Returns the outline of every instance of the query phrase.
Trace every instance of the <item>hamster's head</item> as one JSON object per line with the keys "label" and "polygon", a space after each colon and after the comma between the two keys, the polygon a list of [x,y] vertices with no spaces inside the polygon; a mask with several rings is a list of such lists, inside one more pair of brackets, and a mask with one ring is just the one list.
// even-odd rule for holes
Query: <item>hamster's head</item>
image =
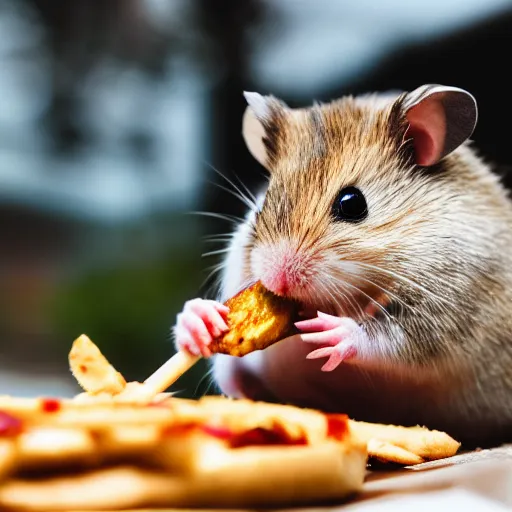
{"label": "hamster's head", "polygon": [[247,280],[259,280],[274,293],[296,299],[311,307],[340,312],[353,308],[353,314],[376,302],[400,285],[411,281],[411,268],[425,272],[432,259],[424,255],[435,251],[433,233],[442,236],[446,218],[454,213],[445,208],[462,179],[452,168],[458,164],[453,152],[473,133],[477,116],[475,99],[468,93],[458,88],[428,85],[409,93],[345,98],[326,104],[319,104],[303,109],[292,109],[276,98],[255,93],[245,93],[248,105],[243,122],[243,134],[250,152],[269,172],[268,188],[259,209],[251,217],[251,234],[245,249]]}

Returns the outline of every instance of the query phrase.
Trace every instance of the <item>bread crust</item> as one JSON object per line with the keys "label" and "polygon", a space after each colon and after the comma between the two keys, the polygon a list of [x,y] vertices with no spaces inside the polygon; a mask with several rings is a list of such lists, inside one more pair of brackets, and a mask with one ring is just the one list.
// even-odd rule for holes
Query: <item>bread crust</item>
{"label": "bread crust", "polygon": [[3,507],[15,510],[48,511],[124,509],[146,507],[257,507],[303,505],[345,499],[361,490],[364,477],[366,456],[364,452],[352,446],[329,442],[315,446],[255,448],[216,452],[217,461],[210,465],[207,452],[194,473],[180,474],[132,466],[122,466],[93,470],[72,475],[56,476],[41,480],[15,478],[0,488],[0,503]]}
{"label": "bread crust", "polygon": [[22,428],[12,432],[3,451],[10,454],[0,482],[0,508],[12,510],[96,510],[149,507],[238,507],[302,505],[344,499],[360,490],[364,479],[367,455],[366,445],[351,428],[348,418],[343,415],[328,416],[313,410],[220,397],[206,397],[197,401],[176,398],[150,405],[98,402],[53,401],[49,409],[41,399],[0,398],[0,408],[5,416],[21,422]]}

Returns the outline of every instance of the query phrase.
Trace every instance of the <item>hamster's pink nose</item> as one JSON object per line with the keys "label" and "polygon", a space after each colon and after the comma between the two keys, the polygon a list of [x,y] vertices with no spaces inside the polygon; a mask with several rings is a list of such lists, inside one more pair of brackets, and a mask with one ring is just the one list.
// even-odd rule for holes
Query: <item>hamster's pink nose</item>
{"label": "hamster's pink nose", "polygon": [[268,289],[279,295],[286,295],[289,289],[288,280],[286,270],[279,269],[274,272],[270,272],[269,275],[262,279],[263,285]]}
{"label": "hamster's pink nose", "polygon": [[286,295],[293,296],[297,289],[304,285],[307,277],[307,271],[306,258],[297,251],[295,247],[284,241],[278,244],[259,247],[254,250],[252,257],[252,265],[254,274],[258,277],[266,288],[279,295]]}

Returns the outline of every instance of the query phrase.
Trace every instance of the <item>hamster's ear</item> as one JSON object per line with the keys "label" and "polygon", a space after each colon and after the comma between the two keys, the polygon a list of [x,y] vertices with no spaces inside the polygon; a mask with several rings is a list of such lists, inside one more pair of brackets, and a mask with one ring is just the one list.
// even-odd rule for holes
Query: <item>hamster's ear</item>
{"label": "hamster's ear", "polygon": [[243,116],[242,129],[242,133],[248,149],[257,161],[266,168],[269,169],[272,159],[276,157],[277,145],[277,140],[287,106],[282,102],[271,96],[263,96],[254,92],[243,92],[248,105]]}
{"label": "hamster's ear", "polygon": [[468,139],[472,134],[476,125],[478,114],[476,100],[470,93],[458,88],[439,85],[425,85],[404,96],[403,106],[409,127],[406,133],[406,138],[413,138],[416,163],[422,166],[431,166],[450,153]]}

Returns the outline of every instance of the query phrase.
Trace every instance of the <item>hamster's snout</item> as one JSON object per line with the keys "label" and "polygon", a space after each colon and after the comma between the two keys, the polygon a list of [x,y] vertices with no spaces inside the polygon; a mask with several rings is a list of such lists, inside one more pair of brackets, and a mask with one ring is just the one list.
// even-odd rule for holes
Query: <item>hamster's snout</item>
{"label": "hamster's snout", "polygon": [[294,297],[307,286],[311,271],[310,264],[308,256],[299,249],[296,244],[282,240],[282,241],[276,244],[267,244],[258,246],[253,250],[251,259],[252,269],[255,276],[260,279],[264,286],[271,291],[279,295]]}

